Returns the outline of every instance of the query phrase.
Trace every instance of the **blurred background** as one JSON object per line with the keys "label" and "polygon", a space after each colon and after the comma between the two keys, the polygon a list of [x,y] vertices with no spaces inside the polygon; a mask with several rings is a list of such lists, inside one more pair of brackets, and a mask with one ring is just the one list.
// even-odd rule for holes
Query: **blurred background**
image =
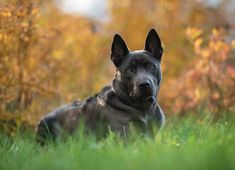
{"label": "blurred background", "polygon": [[217,116],[234,113],[235,97],[235,0],[124,0],[120,1],[116,0],[0,0],[0,129],[13,135],[18,127],[29,127],[33,128],[42,115],[58,106],[87,97],[99,91],[102,86],[110,84],[115,72],[115,68],[110,59],[110,49],[113,35],[118,32],[126,41],[130,50],[143,49],[147,33],[152,27],[157,30],[163,42],[164,54],[162,62],[163,80],[160,91],[159,102],[167,116],[174,115],[184,116],[190,114],[213,114]]}

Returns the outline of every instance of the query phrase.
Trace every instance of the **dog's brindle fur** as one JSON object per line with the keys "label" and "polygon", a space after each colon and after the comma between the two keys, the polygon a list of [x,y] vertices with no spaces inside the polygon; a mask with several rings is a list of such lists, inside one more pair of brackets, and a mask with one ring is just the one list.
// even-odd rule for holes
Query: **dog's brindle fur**
{"label": "dog's brindle fur", "polygon": [[111,86],[104,87],[97,95],[88,98],[82,101],[76,101],[72,103],[61,107],[49,113],[49,114],[42,118],[37,128],[37,140],[43,144],[48,136],[55,138],[64,134],[71,134],[78,128],[79,120],[84,119],[85,128],[94,133],[96,133],[102,127],[103,136],[110,130],[125,136],[131,123],[145,133],[152,133],[152,123],[155,123],[161,127],[164,121],[164,114],[157,102],[157,96],[162,78],[160,64],[163,52],[160,39],[157,33],[154,29],[151,29],[147,36],[144,50],[130,52],[121,36],[117,34],[113,38],[111,58],[116,68],[116,73]]}

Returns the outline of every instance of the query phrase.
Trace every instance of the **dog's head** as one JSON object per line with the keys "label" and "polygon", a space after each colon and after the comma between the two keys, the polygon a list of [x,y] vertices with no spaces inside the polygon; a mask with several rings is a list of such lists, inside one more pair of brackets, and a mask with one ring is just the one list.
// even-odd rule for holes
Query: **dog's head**
{"label": "dog's head", "polygon": [[113,82],[113,87],[116,93],[121,96],[127,98],[138,101],[147,101],[154,102],[156,98],[157,93],[159,89],[161,78],[161,70],[160,65],[163,53],[163,49],[161,45],[161,41],[157,33],[154,29],[151,29],[148,34],[146,39],[145,46],[144,50],[130,52],[127,47],[125,42],[120,35],[116,34],[113,39],[112,48],[111,58],[117,69],[115,78]]}

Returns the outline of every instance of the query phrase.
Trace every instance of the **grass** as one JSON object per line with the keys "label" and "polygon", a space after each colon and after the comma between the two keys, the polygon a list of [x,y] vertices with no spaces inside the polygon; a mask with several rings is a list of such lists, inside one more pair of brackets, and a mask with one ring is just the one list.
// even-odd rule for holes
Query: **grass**
{"label": "grass", "polygon": [[118,139],[114,134],[110,134],[107,138],[97,142],[93,137],[86,137],[81,133],[76,137],[71,138],[64,142],[60,141],[48,145],[44,147],[39,146],[35,141],[32,134],[23,135],[19,133],[15,138],[0,135],[0,170],[62,170],[67,169],[71,170],[75,169],[88,170],[98,169],[105,170],[119,170],[123,169],[136,170],[140,169],[149,170],[163,169],[186,170],[195,169],[199,170],[203,169],[207,170],[211,169],[226,170],[235,169],[235,133],[234,129],[235,125],[234,118],[230,117],[224,118],[215,123],[211,121],[210,117],[204,118],[192,116],[186,118],[169,118],[165,126],[159,134],[153,139],[144,138],[137,135],[132,135],[127,142],[123,140]]}

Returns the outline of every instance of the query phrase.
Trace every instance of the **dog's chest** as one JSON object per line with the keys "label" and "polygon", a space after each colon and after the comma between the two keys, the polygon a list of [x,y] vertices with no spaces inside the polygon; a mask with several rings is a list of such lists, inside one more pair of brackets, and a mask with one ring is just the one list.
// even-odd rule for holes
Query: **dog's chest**
{"label": "dog's chest", "polygon": [[129,129],[129,127],[133,125],[135,127],[141,130],[142,131],[146,131],[149,127],[151,123],[150,116],[146,113],[143,112],[142,114],[131,111],[128,111],[118,110],[111,107],[106,107],[105,111],[103,110],[104,111],[101,116],[104,116],[107,124],[112,130],[117,131],[121,131],[125,130],[123,128]]}

